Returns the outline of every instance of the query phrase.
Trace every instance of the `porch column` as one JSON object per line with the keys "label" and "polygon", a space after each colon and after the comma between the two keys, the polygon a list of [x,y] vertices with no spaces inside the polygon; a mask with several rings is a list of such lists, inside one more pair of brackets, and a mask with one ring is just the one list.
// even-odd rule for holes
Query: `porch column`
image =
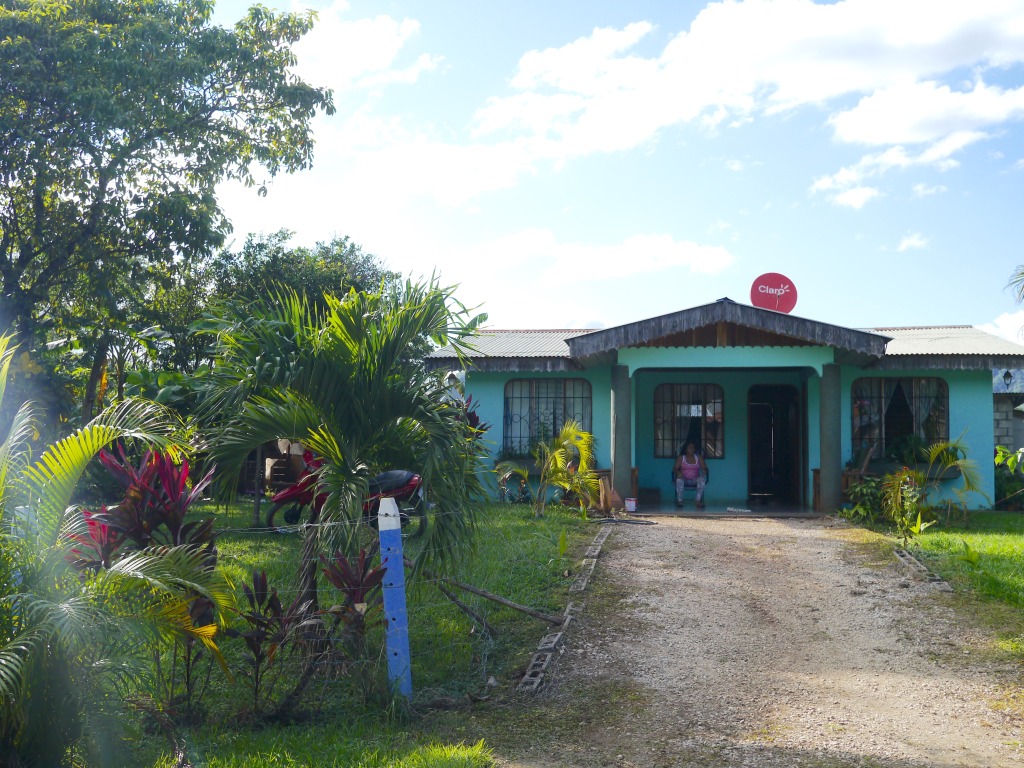
{"label": "porch column", "polygon": [[611,442],[612,484],[615,491],[624,499],[631,496],[631,465],[632,443],[631,408],[631,383],[628,366],[614,364],[611,369]]}
{"label": "porch column", "polygon": [[840,369],[837,364],[825,364],[823,368],[820,386],[820,467],[819,471],[820,491],[820,513],[832,513],[841,503],[841,384]]}

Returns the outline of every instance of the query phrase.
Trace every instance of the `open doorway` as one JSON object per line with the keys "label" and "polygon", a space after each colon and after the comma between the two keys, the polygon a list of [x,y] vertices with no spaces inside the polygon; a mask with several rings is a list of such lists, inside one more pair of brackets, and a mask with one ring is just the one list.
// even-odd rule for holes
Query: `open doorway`
{"label": "open doorway", "polygon": [[801,423],[800,395],[795,387],[786,385],[755,385],[750,388],[748,395],[748,496],[751,502],[767,502],[776,501],[795,504],[800,503]]}

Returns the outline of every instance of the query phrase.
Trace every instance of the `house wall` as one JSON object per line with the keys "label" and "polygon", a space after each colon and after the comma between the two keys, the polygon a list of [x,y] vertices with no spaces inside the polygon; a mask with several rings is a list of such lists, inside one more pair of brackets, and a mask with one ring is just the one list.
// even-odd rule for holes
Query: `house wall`
{"label": "house wall", "polygon": [[[493,465],[502,447],[504,412],[504,399],[505,383],[512,379],[531,378],[559,379],[580,378],[590,381],[592,392],[592,431],[595,441],[596,467],[606,469],[611,467],[610,449],[611,443],[611,374],[609,366],[581,371],[551,373],[531,372],[489,372],[469,371],[466,376],[465,391],[467,397],[471,396],[481,420],[491,426],[484,438],[484,443],[490,455],[489,467]],[[496,479],[492,476],[484,479],[490,488],[496,489]]]}
{"label": "house wall", "polygon": [[[987,370],[972,371],[910,370],[886,371],[872,371],[846,366],[841,369],[842,391],[842,447],[844,464],[853,458],[851,386],[856,379],[870,377],[939,377],[947,383],[949,397],[949,440],[955,440],[962,435],[967,457],[975,462],[981,479],[981,490],[988,498],[977,496],[967,502],[970,508],[989,507],[994,496],[994,467],[993,463],[994,425],[991,371]],[[951,488],[960,484],[960,480],[946,482],[938,499],[955,497]]]}
{"label": "house wall", "polygon": [[[725,458],[708,460],[712,477],[706,492],[708,500],[745,500],[748,480],[747,400],[750,387],[756,384],[788,384],[806,392],[804,433],[806,441],[804,504],[812,503],[812,470],[820,465],[820,375],[823,365],[832,362],[832,349],[813,347],[786,348],[634,348],[619,350],[619,363],[629,366],[632,382],[633,466],[637,467],[640,487],[659,489],[664,502],[672,498],[670,475],[673,459],[654,459],[654,389],[660,383],[717,383],[724,389]],[[841,442],[843,463],[853,460],[851,390],[854,379],[871,376],[938,376],[946,381],[949,392],[950,439],[963,435],[969,457],[977,463],[983,490],[991,499],[994,494],[994,471],[991,460],[995,436],[991,374],[987,371],[872,371],[844,365],[841,369]],[[591,382],[593,423],[598,468],[611,467],[611,370],[608,366],[576,372],[544,373],[504,373],[468,372],[465,392],[472,397],[481,419],[492,426],[485,443],[493,461],[501,449],[505,383],[511,378],[583,378]],[[971,507],[988,507],[986,499],[975,497]]]}
{"label": "house wall", "polygon": [[1016,442],[1014,408],[1014,398],[1020,396],[1011,394],[995,393],[993,398],[994,404],[994,446],[1002,446],[1013,449],[1017,447]]}
{"label": "house wall", "polygon": [[819,379],[823,366],[834,361],[834,351],[824,347],[699,347],[695,348],[632,348],[619,350],[619,363],[629,366],[634,376],[634,464],[637,468],[640,487],[660,489],[663,501],[672,499],[671,477],[672,459],[655,459],[653,454],[654,432],[653,402],[654,388],[660,383],[714,383],[722,386],[725,400],[725,458],[709,460],[710,482],[706,490],[706,499],[745,501],[748,491],[747,403],[750,386],[758,384],[786,384],[794,386],[799,394],[806,382],[807,407],[804,415],[806,441],[803,496],[805,504],[810,504],[812,493],[811,469],[817,466],[820,447],[818,414]]}
{"label": "house wall", "polygon": [[639,486],[645,488],[659,488],[663,502],[672,500],[671,472],[675,458],[654,458],[654,395],[656,387],[664,383],[695,384],[719,384],[723,391],[724,457],[706,459],[711,479],[705,491],[707,502],[746,499],[748,490],[748,395],[750,387],[759,384],[773,384],[792,385],[800,392],[802,376],[799,371],[679,370],[674,371],[640,370],[634,375],[635,433],[634,447]]}

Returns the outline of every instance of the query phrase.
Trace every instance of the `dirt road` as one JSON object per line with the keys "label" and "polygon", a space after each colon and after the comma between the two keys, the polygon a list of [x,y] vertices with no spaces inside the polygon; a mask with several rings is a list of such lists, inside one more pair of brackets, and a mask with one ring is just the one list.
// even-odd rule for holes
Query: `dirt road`
{"label": "dirt road", "polygon": [[849,543],[851,530],[830,520],[701,520],[668,518],[651,527],[620,525],[608,540],[596,574],[597,600],[603,580],[620,595],[615,612],[601,616],[601,606],[588,604],[545,696],[573,722],[572,735],[507,766],[875,766],[887,768],[974,766],[990,768],[1024,765],[1021,720],[993,705],[1021,678],[1021,668],[993,649],[991,636],[958,613],[950,596],[925,581],[910,578],[890,559],[872,558]]}

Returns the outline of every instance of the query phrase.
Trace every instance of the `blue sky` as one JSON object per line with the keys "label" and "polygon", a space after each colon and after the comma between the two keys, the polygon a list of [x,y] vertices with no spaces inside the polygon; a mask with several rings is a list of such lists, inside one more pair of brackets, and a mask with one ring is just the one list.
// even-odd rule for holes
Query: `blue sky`
{"label": "blue sky", "polygon": [[[338,114],[315,120],[317,147],[313,170],[273,180],[267,198],[229,184],[219,191],[240,243],[246,233],[291,228],[302,245],[346,234],[400,273],[440,276],[466,304],[479,305],[497,328],[607,327],[728,297],[747,302],[752,281],[766,271],[790,276],[799,291],[796,315],[853,327],[978,324],[1012,337],[1024,323],[1024,313],[1004,285],[1016,265],[1024,261],[1024,0],[893,0],[693,2],[373,2],[314,2],[301,6],[319,11],[317,27],[297,46],[299,75],[333,91]],[[220,1],[216,20],[233,24],[249,3]]]}

